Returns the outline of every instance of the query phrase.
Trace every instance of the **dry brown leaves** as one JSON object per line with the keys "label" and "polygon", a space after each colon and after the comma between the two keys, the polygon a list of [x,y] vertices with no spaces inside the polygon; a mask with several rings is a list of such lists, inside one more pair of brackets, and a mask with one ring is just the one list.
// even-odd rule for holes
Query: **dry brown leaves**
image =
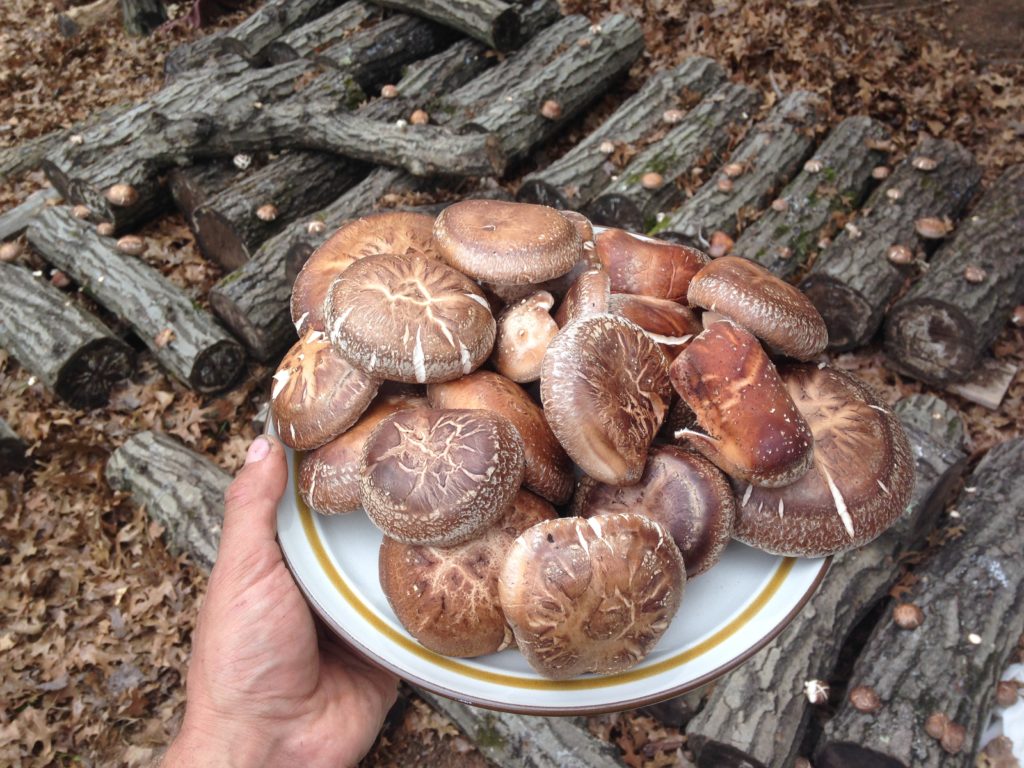
{"label": "dry brown leaves", "polygon": [[588,719],[589,730],[596,736],[617,746],[623,762],[631,768],[690,768],[693,764],[686,750],[686,738],[679,730],[667,727],[650,716],[630,711],[592,717]]}

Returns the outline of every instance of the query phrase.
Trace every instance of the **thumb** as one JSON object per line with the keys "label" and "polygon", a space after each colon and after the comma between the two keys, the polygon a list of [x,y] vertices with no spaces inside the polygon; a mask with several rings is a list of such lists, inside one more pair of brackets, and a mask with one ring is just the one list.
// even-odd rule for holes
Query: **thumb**
{"label": "thumb", "polygon": [[285,453],[281,445],[275,440],[267,436],[259,436],[249,447],[243,467],[226,491],[223,526],[218,557],[231,553],[243,553],[251,551],[257,545],[275,541],[276,531],[276,510],[284,491],[288,475]]}

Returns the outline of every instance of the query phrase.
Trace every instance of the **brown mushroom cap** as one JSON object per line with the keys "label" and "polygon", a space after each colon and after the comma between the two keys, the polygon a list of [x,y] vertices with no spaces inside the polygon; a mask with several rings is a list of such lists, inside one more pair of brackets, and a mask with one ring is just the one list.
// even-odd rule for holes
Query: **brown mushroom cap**
{"label": "brown mushroom cap", "polygon": [[715,465],[701,456],[676,446],[666,445],[652,448],[640,482],[632,486],[618,487],[599,483],[589,478],[582,478],[573,500],[572,511],[583,517],[629,512],[641,514],[664,525],[681,551],[688,579],[703,573],[717,563],[731,536],[736,509],[736,503],[729,480]]}
{"label": "brown mushroom cap", "polygon": [[778,369],[787,388],[814,435],[814,459],[811,469],[795,483],[782,488],[739,488],[740,502],[733,536],[752,546],[780,555],[817,557],[833,554],[864,545],[884,532],[906,510],[914,482],[914,465],[907,437],[898,419],[868,387],[846,372],[827,366],[788,364]]}
{"label": "brown mushroom cap", "polygon": [[608,311],[626,318],[640,326],[657,343],[675,348],[677,352],[703,329],[700,320],[691,309],[673,301],[640,295],[612,293],[609,298]]}
{"label": "brown mushroom cap", "polygon": [[271,409],[276,428],[281,440],[294,449],[307,450],[319,447],[351,427],[371,403],[380,383],[352,366],[338,354],[321,332],[311,331],[293,346],[285,356],[275,374],[271,397]]}
{"label": "brown mushroom cap", "polygon": [[803,360],[813,359],[824,350],[828,342],[827,328],[819,312],[804,294],[757,263],[741,257],[727,256],[713,261],[701,270],[690,283],[686,298],[692,306],[699,306],[726,316],[761,339],[771,348],[785,355]]}
{"label": "brown mushroom cap", "polygon": [[550,428],[543,412],[522,387],[500,375],[489,371],[479,370],[468,376],[441,384],[433,384],[428,387],[428,398],[433,408],[462,408],[486,410],[507,418],[516,429],[523,441],[525,464],[523,482],[529,488],[555,504],[564,504],[572,493],[574,477],[572,463]]}
{"label": "brown mushroom cap", "polygon": [[410,383],[446,381],[469,373],[490,356],[495,336],[495,322],[487,302],[478,286],[462,274],[441,262],[419,255],[377,255],[363,258],[352,264],[331,286],[325,306],[330,338],[343,356],[367,374],[382,378]]}
{"label": "brown mushroom cap", "polygon": [[555,301],[550,293],[542,291],[533,294],[506,308],[498,318],[496,336],[492,358],[493,365],[498,372],[515,382],[524,383],[539,379],[542,360],[547,347],[560,329],[550,313]]}
{"label": "brown mushroom cap", "polygon": [[550,344],[542,366],[541,395],[546,417],[560,443],[585,473],[603,482],[615,485],[626,485],[636,482],[641,476],[649,447],[669,407],[671,391],[664,355],[638,325],[608,313],[580,319],[564,327]]}
{"label": "brown mushroom cap", "polygon": [[297,477],[298,489],[306,503],[315,511],[322,514],[336,514],[350,512],[359,508],[359,461],[366,441],[378,423],[391,414],[403,409],[427,406],[426,399],[403,394],[380,394],[353,426],[333,440],[314,450],[307,452],[300,461]]}
{"label": "brown mushroom cap", "polygon": [[519,490],[512,505],[498,521],[479,536],[459,545],[444,548],[405,544],[384,537],[379,556],[379,570],[381,587],[399,621],[422,645],[437,653],[457,657],[474,657],[502,650],[513,642],[513,634],[506,621],[498,599],[498,577],[506,556],[517,536],[538,523],[558,516],[550,504],[525,490]]}
{"label": "brown mushroom cap", "polygon": [[521,483],[523,471],[523,447],[517,430],[506,418],[481,410],[416,408],[400,411],[380,421],[366,442],[360,462],[360,501],[372,521],[389,537],[408,543],[443,546],[458,544],[478,534],[506,511]]}
{"label": "brown mushroom cap", "polygon": [[433,218],[423,214],[403,212],[389,212],[358,219],[341,227],[311,255],[295,279],[291,297],[291,317],[300,335],[307,329],[326,331],[323,312],[324,303],[331,283],[354,261],[371,255],[382,254],[410,254],[433,255],[431,246]]}
{"label": "brown mushroom cap", "polygon": [[576,211],[561,209],[557,212],[573,224],[581,238],[584,251],[593,251],[594,247],[594,231],[592,222],[584,215]]}
{"label": "brown mushroom cap", "polygon": [[581,273],[571,286],[556,311],[554,317],[559,327],[563,328],[574,320],[590,315],[607,312],[610,296],[610,279],[607,271],[602,268],[590,268]]}
{"label": "brown mushroom cap", "polygon": [[685,584],[685,569],[678,549],[661,524],[637,514],[618,514],[587,519],[565,518],[542,522],[518,537],[510,550],[499,579],[499,598],[521,652],[537,672],[552,679],[564,679],[588,672],[609,674],[625,670],[642,661],[667,629],[678,608]]}
{"label": "brown mushroom cap", "polygon": [[608,228],[595,235],[596,255],[609,274],[612,292],[638,294],[675,301],[685,300],[691,278],[710,261],[705,253],[688,246],[661,241],[630,233],[622,229]]}
{"label": "brown mushroom cap", "polygon": [[671,382],[680,396],[694,412],[698,423],[707,434],[685,430],[676,433],[731,476],[758,485],[775,487],[792,483],[808,470],[813,456],[813,438],[807,423],[795,406],[775,367],[754,336],[731,322],[717,322],[701,333],[676,357],[670,368]]}
{"label": "brown mushroom cap", "polygon": [[582,241],[574,225],[553,208],[539,205],[491,200],[466,200],[449,206],[437,217],[434,227],[434,248],[447,262],[465,274],[478,279],[509,285],[536,283],[557,277],[571,270],[582,257]]}

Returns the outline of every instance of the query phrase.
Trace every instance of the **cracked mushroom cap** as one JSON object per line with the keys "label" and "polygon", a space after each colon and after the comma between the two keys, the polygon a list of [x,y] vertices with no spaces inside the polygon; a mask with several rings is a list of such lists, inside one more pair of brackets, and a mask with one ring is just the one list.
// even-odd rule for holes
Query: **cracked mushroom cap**
{"label": "cracked mushroom cap", "polygon": [[638,294],[675,301],[685,300],[691,278],[709,262],[708,256],[701,251],[691,247],[633,234],[621,229],[607,228],[596,235],[594,240],[597,257],[609,274],[612,292]]}
{"label": "cracked mushroom cap", "polygon": [[672,383],[681,398],[692,409],[703,432],[685,429],[675,433],[731,476],[757,485],[776,487],[794,482],[810,468],[813,455],[813,440],[811,431],[779,376],[776,368],[754,336],[731,322],[717,322],[697,336],[675,359],[669,369]]}
{"label": "cracked mushroom cap", "polygon": [[611,289],[610,279],[607,271],[602,268],[589,268],[581,273],[569,288],[555,313],[554,317],[559,327],[563,328],[571,322],[585,316],[608,312]]}
{"label": "cracked mushroom cap", "polygon": [[611,486],[583,477],[573,499],[572,512],[583,517],[629,512],[640,514],[664,525],[680,550],[688,579],[703,573],[717,563],[731,536],[736,508],[732,487],[724,473],[702,456],[673,445],[652,447],[642,478],[637,484],[626,487]]}
{"label": "cracked mushroom cap", "polygon": [[499,580],[499,598],[521,652],[536,672],[551,679],[565,679],[585,673],[610,674],[627,670],[642,661],[667,629],[678,608],[686,580],[682,556],[663,526],[639,514],[615,514],[587,519],[575,517],[541,522],[517,538],[506,559]]}
{"label": "cracked mushroom cap", "polygon": [[338,514],[354,511],[359,508],[359,463],[364,445],[375,427],[386,417],[400,410],[417,407],[426,407],[426,399],[405,394],[379,395],[353,426],[333,440],[314,450],[307,452],[300,460],[297,479],[298,489],[308,506],[320,514]]}
{"label": "cracked mushroom cap", "polygon": [[549,344],[560,329],[550,313],[554,303],[554,297],[544,290],[528,296],[505,309],[498,318],[492,362],[498,372],[515,382],[526,383],[539,379],[542,360]]}
{"label": "cracked mushroom cap", "polygon": [[425,383],[449,380],[468,374],[480,365],[491,353],[496,330],[489,306],[478,285],[444,263],[419,255],[402,256],[385,254],[366,257],[352,264],[332,285],[327,296],[326,311],[330,339],[346,359],[369,375],[407,383]]}
{"label": "cracked mushroom cap", "polygon": [[491,200],[466,200],[452,205],[443,210],[436,219],[433,233],[435,250],[451,265],[465,274],[480,280],[507,285],[532,284],[558,277],[571,270],[583,258],[583,244],[575,226],[555,209],[546,206]]}
{"label": "cracked mushroom cap", "polygon": [[373,523],[386,535],[404,543],[449,546],[466,541],[488,527],[507,510],[521,484],[524,464],[522,442],[513,424],[499,415],[478,410],[417,408],[396,412],[379,423],[367,440],[360,461],[360,501]]}
{"label": "cracked mushroom cap", "polygon": [[511,506],[500,519],[479,536],[459,545],[444,548],[404,544],[384,536],[379,555],[379,573],[381,588],[401,624],[425,647],[439,654],[456,657],[474,657],[503,650],[514,642],[512,632],[506,621],[498,599],[498,577],[506,556],[516,538],[535,524],[558,517],[552,505],[525,490],[519,490]]}
{"label": "cracked mushroom cap", "polygon": [[271,396],[271,410],[277,431],[283,442],[296,450],[309,450],[321,446],[346,430],[356,422],[376,395],[380,382],[355,368],[339,355],[321,331],[310,331],[288,351],[274,375]]}
{"label": "cracked mushroom cap", "polygon": [[891,526],[907,508],[914,482],[914,463],[906,435],[896,415],[866,386],[846,372],[827,366],[792,364],[779,367],[780,374],[794,402],[807,421],[814,436],[813,464],[808,472],[793,484],[775,489],[751,487],[743,489],[733,537],[752,546],[780,555],[816,557],[834,554],[867,544]]}
{"label": "cracked mushroom cap", "polygon": [[563,328],[550,344],[542,366],[541,395],[545,415],[554,433],[571,458],[592,478],[614,485],[628,485],[640,480],[648,450],[670,404],[671,388],[664,355],[638,325],[608,313],[580,319]]}
{"label": "cracked mushroom cap", "polygon": [[805,294],[758,264],[742,257],[726,256],[713,261],[701,270],[690,283],[687,299],[691,306],[699,306],[725,316],[763,340],[770,348],[790,357],[807,361],[820,354],[828,344],[828,330],[821,315]]}
{"label": "cracked mushroom cap", "polygon": [[572,494],[574,476],[572,463],[553,433],[542,410],[522,387],[494,372],[479,370],[467,376],[450,382],[430,385],[427,392],[430,405],[435,408],[456,408],[485,410],[506,418],[513,424],[522,439],[525,464],[523,483],[529,488],[555,504],[564,504]]}
{"label": "cracked mushroom cap", "polygon": [[387,212],[358,219],[341,227],[311,255],[294,281],[291,298],[291,317],[300,335],[308,329],[326,331],[323,306],[331,283],[353,262],[367,256],[379,254],[416,254],[432,256],[432,240],[433,218],[423,214],[403,212]]}

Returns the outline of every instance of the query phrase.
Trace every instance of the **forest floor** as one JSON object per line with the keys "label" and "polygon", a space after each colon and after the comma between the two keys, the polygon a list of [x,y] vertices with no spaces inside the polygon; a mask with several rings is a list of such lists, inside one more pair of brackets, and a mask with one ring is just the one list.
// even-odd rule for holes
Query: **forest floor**
{"label": "forest floor", "polygon": [[[246,446],[256,434],[252,420],[267,396],[270,368],[251,365],[242,383],[220,397],[200,397],[167,376],[144,350],[139,374],[116,391],[109,407],[88,411],[70,409],[0,349],[0,415],[31,444],[31,469],[0,480],[0,701],[0,765],[149,765],[174,733],[182,711],[191,630],[207,577],[185,557],[171,556],[143,510],[107,487],[102,474],[108,455],[137,430],[167,431],[232,473],[240,467]],[[540,153],[555,157],[641,84],[648,74],[697,53],[714,57],[742,81],[761,88],[770,102],[773,94],[803,87],[823,95],[834,123],[850,114],[869,114],[890,126],[900,147],[912,147],[923,134],[959,140],[976,154],[990,183],[1002,168],[1024,160],[1024,4],[1016,0],[973,2],[904,2],[821,0],[781,3],[770,0],[611,0],[604,2],[562,1],[567,12],[585,12],[596,20],[611,10],[635,15],[644,25],[647,51],[624,82]],[[0,148],[64,126],[108,105],[141,99],[161,86],[163,58],[175,45],[201,33],[180,26],[139,41],[125,37],[116,19],[68,40],[56,32],[57,3],[46,0],[5,0],[0,9]],[[482,766],[487,762],[451,724],[413,697],[390,721],[365,766]],[[202,259],[181,216],[168,213],[141,231],[152,244],[144,258],[201,301],[220,272]],[[685,766],[685,748],[675,731],[642,714],[626,712],[591,719],[592,730],[617,745],[630,766]],[[944,394],[964,416],[975,456],[1007,437],[1024,434],[1024,379],[1019,372],[999,410],[991,411]],[[927,388],[885,369],[877,344],[838,358],[837,364],[858,372],[890,401]],[[39,172],[0,181],[0,211],[9,208],[46,181]],[[1006,326],[993,353],[1024,368],[1024,329]],[[218,28],[238,23],[245,11],[220,19]],[[27,251],[23,262],[42,269],[43,262]],[[178,3],[171,16],[188,10]]]}

